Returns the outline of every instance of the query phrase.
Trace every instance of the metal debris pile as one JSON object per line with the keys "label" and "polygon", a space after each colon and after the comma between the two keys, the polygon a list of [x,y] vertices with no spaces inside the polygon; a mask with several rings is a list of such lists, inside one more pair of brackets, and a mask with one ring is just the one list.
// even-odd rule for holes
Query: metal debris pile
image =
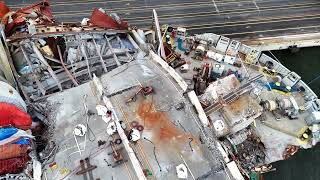
{"label": "metal debris pile", "polygon": [[93,72],[98,76],[134,59],[135,50],[131,43],[127,38],[125,34],[108,35],[104,33],[94,34],[85,33],[74,35],[58,35],[51,37],[28,39],[23,40],[15,43],[11,43],[10,47],[16,69],[19,76],[18,81],[20,81],[22,88],[31,99],[35,100],[40,97],[74,87],[84,83],[92,79]]}
{"label": "metal debris pile", "polygon": [[[287,133],[286,128],[274,128],[274,126],[267,126],[294,137],[296,137],[305,142],[310,141],[312,135],[312,143],[315,144],[318,138],[318,134],[319,130],[318,125],[313,125],[319,116],[314,112],[305,119],[302,115],[308,107],[311,111],[318,111],[316,107],[318,103],[316,95],[303,84],[300,76],[284,67],[279,63],[256,49],[245,45],[238,41],[212,33],[208,33],[191,36],[186,36],[186,29],[181,27],[175,28],[168,25],[163,25],[161,31],[163,37],[159,40],[158,53],[169,65],[176,70],[179,74],[188,84],[187,91],[194,91],[198,98],[214,134],[221,139],[229,138],[238,133],[239,131],[256,126],[256,121],[258,117],[264,118],[266,113],[271,112],[278,121],[287,118],[291,120],[299,120],[313,126],[306,129],[298,135],[291,132]],[[242,142],[236,145],[236,154],[233,158],[242,175],[249,178],[249,174],[265,163],[265,153],[268,151],[258,137],[251,134],[242,139]],[[232,157],[233,151],[227,152],[228,155]],[[295,123],[288,122],[293,127]],[[225,159],[226,164],[231,162]],[[302,107],[304,102],[307,107]],[[310,133],[312,129],[315,133]],[[300,99],[302,94],[303,100]],[[265,125],[264,121],[260,121]]]}
{"label": "metal debris pile", "polygon": [[[12,13],[2,2],[0,7],[6,12],[3,16],[6,36],[0,42],[2,53],[6,54],[14,77],[12,85],[21,93],[23,97],[10,86],[0,72],[0,86],[6,90],[0,96],[0,175],[14,173],[18,176],[27,176],[36,180],[41,179],[43,167],[50,168],[54,172],[58,165],[55,159],[57,153],[61,153],[64,161],[64,152],[73,148],[78,150],[69,154],[65,163],[69,163],[71,154],[85,155],[87,143],[96,151],[79,159],[79,165],[72,171],[65,167],[60,169],[59,174],[65,178],[76,175],[94,179],[92,171],[100,167],[90,161],[110,146],[111,164],[106,158],[102,161],[113,168],[126,163],[129,159],[138,178],[143,179],[154,174],[148,162],[142,163],[134,145],[139,144],[143,131],[153,135],[153,142],[145,137],[142,138],[152,144],[155,160],[162,174],[162,169],[156,153],[156,144],[161,141],[173,143],[172,147],[184,147],[187,141],[192,153],[194,153],[194,136],[181,130],[170,121],[164,112],[153,109],[154,86],[131,86],[108,95],[98,77],[108,72],[117,72],[112,77],[127,70],[129,66],[121,66],[135,60],[141,50],[151,58],[154,65],[162,69],[181,97],[186,94],[194,106],[198,116],[195,120],[198,126],[199,136],[210,156],[208,165],[212,169],[200,177],[208,177],[222,170],[240,180],[255,171],[271,171],[271,166],[263,166],[266,162],[267,148],[262,140],[270,140],[272,136],[266,132],[270,139],[259,136],[257,120],[260,126],[267,124],[267,113],[272,113],[277,121],[285,116],[292,120],[305,120],[308,125],[299,136],[271,125],[268,126],[307,143],[312,139],[312,145],[319,141],[319,103],[305,84],[301,84],[299,76],[293,72],[287,72],[281,67],[276,71],[275,63],[259,51],[223,36],[209,33],[187,37],[185,28],[165,25],[160,28],[156,14],[154,9],[155,29],[147,32],[130,28],[117,14],[105,12],[102,8],[94,10],[90,18],[84,18],[80,24],[55,24],[48,1],[44,1]],[[52,94],[61,92],[67,89],[80,86],[85,87],[90,80],[93,84],[91,90],[99,105],[96,106],[97,116],[105,122],[108,139],[96,135],[89,125],[89,119],[96,114],[89,111],[87,104],[87,94],[84,95],[84,119],[78,120],[64,118],[59,126],[73,126],[70,132],[57,133],[53,142],[56,123],[47,115],[56,112],[55,105],[46,102]],[[145,102],[138,106],[137,112],[143,123],[135,120],[128,121],[126,114],[118,103],[116,111],[111,99],[133,88],[137,90],[124,99],[123,105],[134,106],[136,100],[151,95],[152,102]],[[183,163],[175,167],[179,178],[186,178],[189,171],[194,176],[180,153]],[[58,142],[68,133],[77,146],[69,148],[67,141],[60,147]],[[294,154],[298,148],[294,145],[285,148],[284,159]],[[301,93],[299,97],[279,98],[292,93]],[[175,105],[176,110],[186,109],[187,103]],[[301,119],[300,115],[308,111],[313,112],[305,119]],[[124,117],[116,115],[120,109]],[[153,134],[145,131],[149,129],[153,129]],[[151,51],[154,47],[158,55]],[[298,105],[298,98],[303,100]],[[181,86],[179,91],[175,85]],[[63,147],[66,151],[58,151]],[[274,90],[279,94],[273,95]],[[123,153],[123,149],[128,153]]]}
{"label": "metal debris pile", "polygon": [[[2,31],[1,51],[11,64],[4,74],[0,68],[0,86],[2,91],[0,95],[0,172],[1,178],[17,178],[21,177],[33,179],[41,178],[42,167],[48,166],[54,168],[54,158],[60,147],[52,139],[55,126],[54,117],[49,117],[58,105],[48,103],[45,99],[50,95],[70,88],[76,87],[93,79],[93,74],[99,76],[135,59],[137,48],[134,41],[127,32],[129,25],[113,12],[109,14],[101,9],[94,9],[90,19],[86,18],[86,22],[71,24],[60,24],[56,23],[51,12],[48,0],[43,1],[14,12],[2,2],[0,3],[2,23],[5,27]],[[6,81],[8,70],[13,72],[15,82]],[[11,86],[9,82],[18,89],[19,93]]]}
{"label": "metal debris pile", "polygon": [[43,2],[40,2],[24,8],[19,9],[16,11],[11,11],[9,7],[8,7],[3,3],[1,1],[1,8],[3,13],[4,13],[1,18],[3,18],[2,22],[5,26],[5,32],[6,36],[10,36],[14,34],[18,34],[25,33],[35,34],[36,32],[36,25],[46,25],[46,26],[54,24],[54,20],[48,0],[43,0]]}
{"label": "metal debris pile", "polygon": [[54,18],[50,7],[49,0],[42,0],[42,2],[37,3],[27,7],[21,8],[16,11],[13,11],[2,2],[0,6],[1,10],[0,16],[2,19],[2,24],[5,25],[5,35],[9,37],[14,35],[13,39],[24,36],[28,35],[34,35],[38,33],[43,33],[47,32],[69,30],[82,31],[90,27],[107,29],[124,30],[128,30],[128,23],[120,18],[116,13],[109,13],[105,12],[102,8],[99,9],[95,8],[92,13],[90,18],[84,18],[81,23],[72,23],[60,24],[56,23]]}
{"label": "metal debris pile", "polygon": [[264,152],[265,148],[263,144],[259,138],[253,135],[249,135],[247,139],[242,143],[237,145],[236,147],[237,151],[237,156],[239,159],[242,168],[243,167],[247,172],[247,173],[253,170],[255,168],[254,167],[262,165],[265,163],[265,154]]}

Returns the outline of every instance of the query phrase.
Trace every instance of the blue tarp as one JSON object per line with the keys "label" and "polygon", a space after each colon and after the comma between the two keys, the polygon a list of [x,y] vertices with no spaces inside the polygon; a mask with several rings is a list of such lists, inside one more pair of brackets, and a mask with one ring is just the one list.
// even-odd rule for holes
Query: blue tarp
{"label": "blue tarp", "polygon": [[19,129],[12,127],[7,127],[5,128],[0,128],[0,141],[6,139],[10,137],[19,131],[17,130]]}
{"label": "blue tarp", "polygon": [[23,137],[21,138],[17,141],[12,144],[26,145],[29,145],[30,143],[30,139],[28,138]]}

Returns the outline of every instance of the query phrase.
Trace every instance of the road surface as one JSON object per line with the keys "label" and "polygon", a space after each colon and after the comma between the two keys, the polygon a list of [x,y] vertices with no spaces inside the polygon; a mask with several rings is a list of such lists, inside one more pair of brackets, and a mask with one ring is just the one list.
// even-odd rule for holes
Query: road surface
{"label": "road surface", "polygon": [[[80,22],[83,17],[90,17],[91,13],[94,8],[102,8],[109,12],[116,12],[129,22],[132,25],[142,28],[150,28],[152,20],[152,9],[157,9],[161,25],[167,23],[175,26],[182,26],[187,28],[190,33],[197,33],[212,32],[234,38],[243,38],[247,39],[252,38],[277,36],[291,34],[300,34],[320,31],[320,0],[314,0],[240,0],[146,0],[111,0],[107,1],[103,0],[51,0],[51,4],[56,20],[66,22]],[[7,4],[14,9],[36,2],[36,0],[6,0]]]}

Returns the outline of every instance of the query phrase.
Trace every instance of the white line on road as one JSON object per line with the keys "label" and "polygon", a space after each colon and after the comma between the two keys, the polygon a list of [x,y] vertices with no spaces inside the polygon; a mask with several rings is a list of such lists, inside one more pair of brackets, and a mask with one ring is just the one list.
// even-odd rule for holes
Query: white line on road
{"label": "white line on road", "polygon": [[260,9],[255,0],[252,1],[255,6],[257,9],[260,15]]}
{"label": "white line on road", "polygon": [[219,14],[220,13],[218,8],[214,0],[212,0],[212,2],[215,8],[217,13]]}

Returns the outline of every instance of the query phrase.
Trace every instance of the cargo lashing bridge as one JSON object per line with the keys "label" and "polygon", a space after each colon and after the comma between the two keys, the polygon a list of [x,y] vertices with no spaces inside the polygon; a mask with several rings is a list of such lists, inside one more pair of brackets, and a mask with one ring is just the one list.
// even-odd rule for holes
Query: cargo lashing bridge
{"label": "cargo lashing bridge", "polygon": [[250,79],[244,84],[237,89],[225,95],[212,104],[206,108],[204,110],[207,115],[209,115],[209,114],[217,111],[224,107],[224,105],[229,104],[234,101],[243,94],[249,91],[253,88],[251,84],[252,83],[257,80],[263,77],[262,73]]}

